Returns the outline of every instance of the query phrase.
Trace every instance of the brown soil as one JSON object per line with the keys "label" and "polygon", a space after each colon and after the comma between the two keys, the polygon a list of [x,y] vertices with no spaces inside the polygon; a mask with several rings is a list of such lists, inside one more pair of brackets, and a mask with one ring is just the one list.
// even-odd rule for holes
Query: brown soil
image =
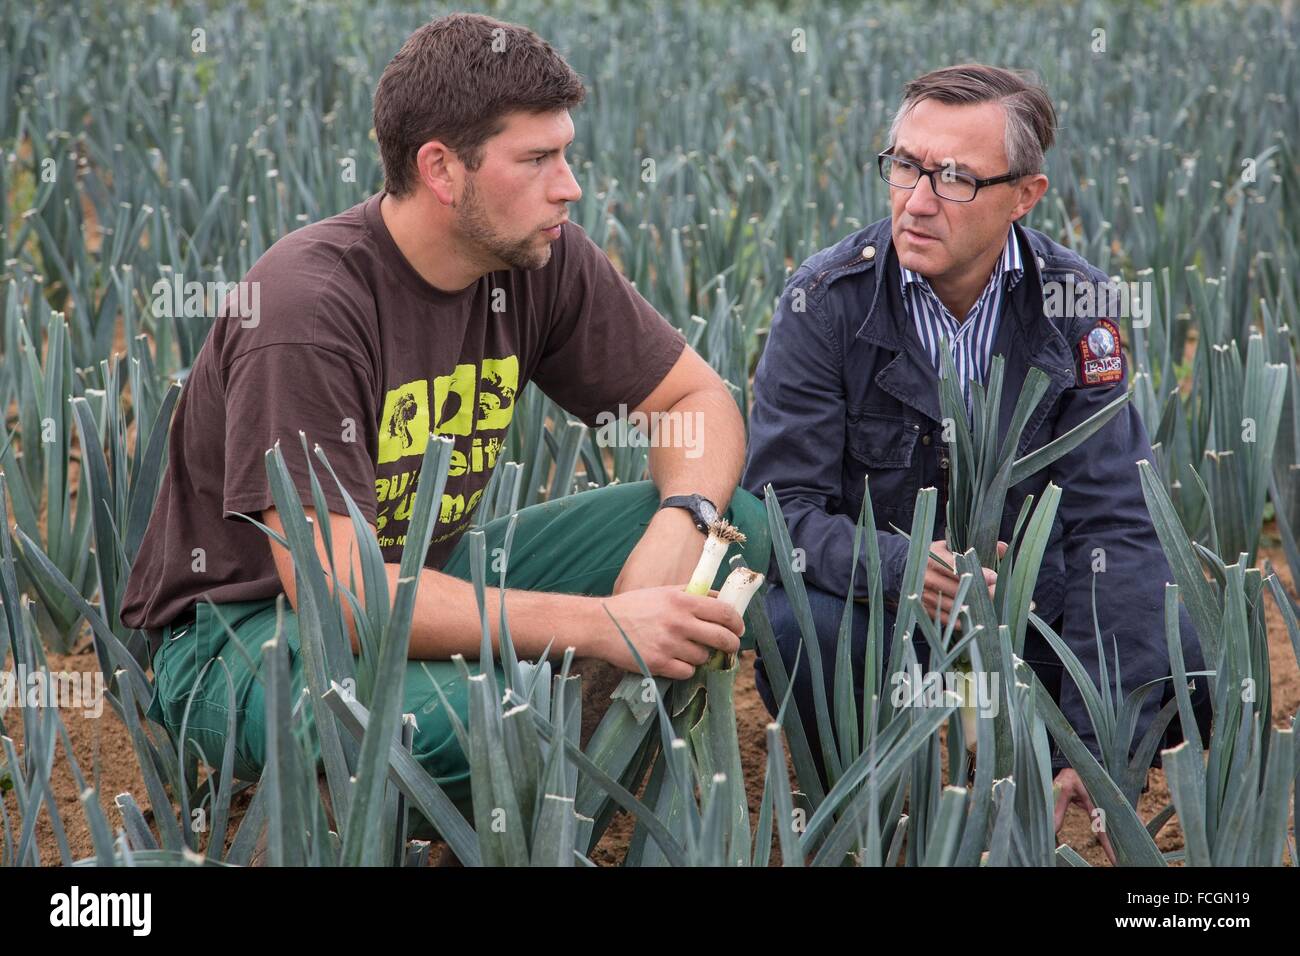
{"label": "brown soil", "polygon": [[[92,777],[97,753],[100,769],[99,799],[112,827],[121,826],[121,817],[112,801],[117,794],[128,790],[147,813],[148,799],[128,733],[119,718],[106,707],[101,719],[88,719],[75,709],[62,711],[76,758],[88,780]],[[765,727],[770,718],[754,687],[753,654],[743,655],[735,693],[738,726],[752,820],[757,820],[766,758]],[[1272,597],[1266,599],[1273,686],[1273,715],[1275,726],[1286,727],[1300,706],[1300,669]],[[54,782],[58,806],[74,860],[90,856],[93,850],[68,763],[60,747]],[[1060,837],[1093,865],[1107,865],[1105,854],[1089,826],[1090,820],[1082,809],[1070,808]],[[633,832],[633,819],[620,811],[593,853],[593,860],[602,866],[619,864]],[[1151,771],[1149,791],[1140,798],[1139,813],[1147,821],[1170,802],[1161,770]],[[38,826],[38,847],[43,863],[58,864],[59,852],[47,813]],[[48,656],[51,670],[90,670],[96,666],[92,653]],[[1156,840],[1162,850],[1175,850],[1183,845],[1176,816],[1161,831]],[[1280,548],[1263,549],[1288,591],[1297,594]],[[232,830],[236,828],[247,802],[247,793],[232,801]],[[16,825],[16,800],[11,792],[4,796],[12,827]],[[772,863],[779,863],[779,850],[773,846]],[[16,725],[9,726],[10,734],[20,731]],[[14,741],[21,753],[22,740]],[[590,731],[590,719],[583,737]]]}

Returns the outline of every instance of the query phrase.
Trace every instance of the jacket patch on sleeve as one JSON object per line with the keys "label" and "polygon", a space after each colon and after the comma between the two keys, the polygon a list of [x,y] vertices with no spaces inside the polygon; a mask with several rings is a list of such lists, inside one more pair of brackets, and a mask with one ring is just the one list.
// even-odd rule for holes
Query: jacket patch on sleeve
{"label": "jacket patch on sleeve", "polygon": [[1078,342],[1079,363],[1080,367],[1079,387],[1111,385],[1122,381],[1124,370],[1120,335],[1116,324],[1109,319],[1103,318],[1086,334]]}

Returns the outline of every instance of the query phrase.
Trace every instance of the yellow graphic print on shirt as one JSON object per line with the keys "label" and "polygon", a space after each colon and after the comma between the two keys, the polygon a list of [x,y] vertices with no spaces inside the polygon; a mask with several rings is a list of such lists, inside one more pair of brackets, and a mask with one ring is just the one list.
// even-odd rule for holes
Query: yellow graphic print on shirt
{"label": "yellow graphic print on shirt", "polygon": [[473,364],[462,364],[457,366],[451,375],[438,377],[433,380],[433,397],[434,421],[431,429],[435,434],[456,436],[469,435],[474,429],[474,402],[477,371]]}
{"label": "yellow graphic print on shirt", "polygon": [[478,404],[479,428],[485,430],[505,430],[511,421],[514,409],[514,401],[518,380],[518,360],[515,355],[499,359],[487,359],[483,360]]}
{"label": "yellow graphic print on shirt", "polygon": [[378,447],[377,464],[384,464],[408,455],[423,455],[430,429],[427,380],[420,379],[403,385],[387,393],[381,423]]}
{"label": "yellow graphic print on shirt", "polygon": [[[458,364],[450,374],[408,382],[387,392],[381,417],[376,467],[377,529],[380,547],[400,547],[405,542],[405,529],[392,526],[396,523],[409,523],[419,479],[419,466],[431,433],[452,437],[455,443],[433,540],[439,541],[461,532],[467,526],[503,447],[505,434],[512,418],[518,388],[519,368],[517,355],[483,359],[479,367],[471,363]],[[381,466],[409,458],[415,458],[409,469],[386,470]]]}

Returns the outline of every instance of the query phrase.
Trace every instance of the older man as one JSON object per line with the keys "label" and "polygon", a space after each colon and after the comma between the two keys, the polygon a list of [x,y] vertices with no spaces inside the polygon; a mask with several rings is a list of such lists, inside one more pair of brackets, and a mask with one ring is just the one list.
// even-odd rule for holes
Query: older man
{"label": "older man", "polygon": [[[1031,366],[1044,370],[1051,382],[1021,438],[1021,455],[1070,430],[1126,391],[1129,379],[1116,315],[1087,310],[1088,316],[1044,307],[1050,288],[1107,281],[1103,273],[1046,236],[1019,224],[1049,188],[1041,164],[1054,136],[1055,112],[1047,93],[1031,79],[1013,71],[970,63],[931,72],[908,83],[878,168],[890,191],[890,216],[813,255],[791,277],[781,299],[755,379],[749,456],[742,484],[757,495],[770,483],[806,562],[804,576],[825,660],[830,660],[853,569],[852,544],[867,475],[878,528],[909,528],[917,490],[933,486],[940,492],[938,537],[943,533],[950,449],[944,440],[938,390],[941,337],[951,343],[954,366],[969,403],[971,381],[985,382],[993,354],[1005,359],[1004,409],[1010,410]],[[1097,613],[1106,648],[1118,645],[1125,689],[1169,674],[1162,613],[1164,583],[1172,578],[1145,508],[1136,463],[1152,453],[1137,411],[1128,405],[1091,439],[1011,491],[1000,536],[1008,541],[1022,502],[1051,481],[1062,488],[1058,514],[1034,595],[1038,614],[1054,627],[1098,681],[1091,587],[1095,571]],[[1100,753],[1081,696],[1041,637],[1031,628],[1024,653],[1093,754]],[[908,542],[896,532],[878,532],[886,608],[896,609]],[[801,639],[785,591],[776,585],[767,603],[786,669],[792,668]],[[959,582],[932,560],[925,575],[923,604],[946,620]],[[863,557],[855,582],[854,666],[863,666],[869,585]],[[1056,750],[1052,760],[1062,792],[1057,808],[1058,828],[1070,800],[1092,808],[1077,775]],[[811,674],[802,666],[793,691],[807,730],[815,732]],[[1185,609],[1180,621],[1189,668],[1202,666],[1199,645]],[[1155,694],[1141,711],[1135,739],[1140,739],[1161,705]],[[760,666],[758,687],[771,711],[776,703]],[[932,550],[951,561],[943,539]]]}

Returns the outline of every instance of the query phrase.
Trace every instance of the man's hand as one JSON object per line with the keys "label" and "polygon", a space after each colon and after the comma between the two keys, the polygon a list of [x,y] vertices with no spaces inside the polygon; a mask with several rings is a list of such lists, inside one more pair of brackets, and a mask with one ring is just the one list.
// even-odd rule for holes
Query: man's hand
{"label": "man's hand", "polygon": [[[937,609],[940,613],[941,623],[946,626],[951,615],[959,584],[955,557],[943,539],[932,542],[931,551],[955,570],[949,571],[932,558],[928,561],[924,582],[922,600],[928,615],[933,618]],[[983,569],[985,582],[991,598],[995,590],[997,575],[992,569]],[[1008,547],[1007,542],[998,541],[997,546],[998,557],[1002,558]]]}
{"label": "man's hand", "polygon": [[[1055,776],[1053,789],[1056,793],[1054,830],[1059,835],[1063,825],[1066,812],[1070,804],[1075,804],[1083,808],[1088,815],[1090,822],[1111,864],[1117,866],[1117,860],[1110,839],[1104,828],[1105,817],[1097,811],[1077,772],[1071,768],[1064,768]],[[1097,820],[1101,821],[1101,829],[1096,829]]]}
{"label": "man's hand", "polygon": [[707,536],[697,529],[690,513],[681,508],[666,508],[656,512],[639,541],[630,553],[614,585],[612,593],[616,595],[629,591],[666,585],[686,586],[699,559]]}
{"label": "man's hand", "polygon": [[[734,608],[714,598],[687,594],[678,584],[627,591],[600,601],[609,614],[596,651],[597,656],[628,671],[637,672],[639,668],[618,627],[625,633],[653,675],[679,680],[691,678],[696,667],[707,662],[715,649],[732,655],[737,652],[744,625]],[[616,628],[609,616],[619,623]]]}
{"label": "man's hand", "polygon": [[[577,657],[601,659],[629,671],[640,671],[612,616],[616,619],[654,675],[678,679],[690,677],[697,665],[707,661],[715,649],[735,654],[744,625],[733,608],[711,597],[687,595],[680,584],[634,590],[609,598],[507,589],[511,635],[520,659],[537,659],[560,636],[573,642]],[[408,658],[444,661],[457,653],[476,660],[481,644],[481,623],[471,583],[425,567],[414,613]],[[335,565],[342,580],[347,577],[349,554],[356,581],[361,579],[360,560],[350,517],[331,513],[328,517]],[[290,604],[297,610],[293,556],[276,544],[272,552]],[[499,638],[499,590],[488,587],[486,601],[494,642]],[[390,594],[396,590],[401,565],[384,563]],[[274,508],[261,513],[267,525],[283,535],[283,527]],[[343,601],[354,654],[360,652],[348,602]],[[328,567],[330,556],[318,531],[315,538],[321,563]],[[308,518],[316,523],[315,510],[307,508]]]}

